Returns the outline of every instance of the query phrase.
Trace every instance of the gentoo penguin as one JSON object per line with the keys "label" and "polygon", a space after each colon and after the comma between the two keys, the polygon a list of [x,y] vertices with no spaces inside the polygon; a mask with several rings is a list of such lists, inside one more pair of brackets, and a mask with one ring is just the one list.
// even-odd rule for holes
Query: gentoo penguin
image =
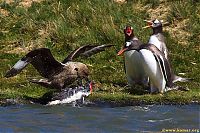
{"label": "gentoo penguin", "polygon": [[33,66],[39,73],[45,79],[32,79],[31,82],[34,83],[41,85],[48,88],[54,88],[58,90],[61,90],[65,88],[69,85],[76,81],[78,78],[87,80],[89,73],[88,67],[84,64],[80,62],[73,62],[72,60],[80,56],[88,57],[99,52],[103,51],[107,48],[112,46],[114,45],[97,45],[93,46],[91,45],[87,45],[79,48],[75,50],[67,56],[67,58],[62,62],[60,62],[56,61],[48,48],[42,48],[36,49],[32,51],[27,54],[21,59],[6,73],[5,77],[11,77],[16,75],[22,71],[29,63],[33,65]]}
{"label": "gentoo penguin", "polygon": [[124,67],[126,75],[128,82],[129,85],[133,87],[136,84],[148,85],[148,78],[145,73],[142,66],[141,59],[141,54],[136,50],[135,50],[131,48],[136,46],[138,47],[142,45],[142,42],[134,35],[133,28],[129,26],[127,26],[124,30],[125,39],[125,43],[121,50],[118,53],[118,55],[122,55],[124,52]]}
{"label": "gentoo penguin", "polygon": [[70,103],[77,104],[84,104],[85,97],[89,96],[92,92],[93,87],[93,83],[89,80],[83,85],[80,85],[67,87],[61,90],[56,92],[50,91],[46,93],[41,97],[39,98],[25,97],[27,101],[28,100],[32,102],[30,103],[38,103],[44,105],[50,105]]}
{"label": "gentoo penguin", "polygon": [[[142,68],[144,68],[140,70],[144,71],[145,75],[145,76],[149,77],[150,85],[150,89],[151,93],[153,93],[158,92],[163,93],[169,90],[173,89],[174,84],[173,84],[172,80],[173,81],[172,75],[171,68],[168,61],[165,57],[163,53],[154,45],[150,44],[138,45],[133,44],[135,43],[127,43],[125,50],[122,51],[126,53],[126,52],[134,50],[138,52],[138,57],[140,57],[141,67]],[[138,64],[133,64],[132,67],[133,67]]]}
{"label": "gentoo penguin", "polygon": [[160,51],[164,53],[166,59],[168,59],[168,50],[165,43],[165,39],[163,33],[163,27],[162,22],[157,19],[156,19],[152,21],[149,21],[145,20],[147,23],[149,25],[142,28],[151,28],[153,29],[153,33],[150,37],[148,43],[155,45]]}
{"label": "gentoo penguin", "polygon": [[[170,60],[168,54],[168,50],[166,46],[164,34],[163,36],[163,25],[169,24],[167,23],[162,24],[162,21],[161,21],[157,19],[156,19],[152,21],[144,20],[146,21],[148,25],[142,28],[151,28],[153,29],[153,33],[150,37],[148,43],[151,44],[155,45],[164,55],[166,59],[170,62]],[[185,82],[191,80],[188,78],[184,78],[173,74],[173,82],[178,82],[176,81]]]}
{"label": "gentoo penguin", "polygon": [[150,44],[145,44],[139,48],[139,52],[141,53],[143,60],[143,67],[145,71],[149,78],[150,82],[150,89],[151,93],[158,92],[163,93],[169,90],[176,89],[175,87],[174,89],[173,79],[173,75],[171,67],[168,60],[166,59],[164,54],[154,45]]}
{"label": "gentoo penguin", "polygon": [[[73,87],[67,88],[66,88],[60,92],[56,93],[55,92],[50,100],[46,100],[46,104],[51,105],[62,104],[69,103],[73,103],[74,105],[77,104],[84,104],[85,102],[85,97],[89,96],[91,94],[92,90],[92,83],[93,82],[89,81],[84,85],[78,86],[71,88]],[[41,101],[44,103],[44,100]]]}

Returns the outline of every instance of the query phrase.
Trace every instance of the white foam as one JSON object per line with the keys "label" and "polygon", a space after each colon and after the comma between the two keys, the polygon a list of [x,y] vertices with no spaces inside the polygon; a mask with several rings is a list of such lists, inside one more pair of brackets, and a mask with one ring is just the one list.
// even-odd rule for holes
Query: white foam
{"label": "white foam", "polygon": [[55,100],[48,103],[47,105],[53,105],[62,104],[71,103],[77,100],[79,100],[83,97],[85,96],[89,96],[90,94],[90,92],[86,92],[80,91],[71,96],[65,99],[59,100]]}

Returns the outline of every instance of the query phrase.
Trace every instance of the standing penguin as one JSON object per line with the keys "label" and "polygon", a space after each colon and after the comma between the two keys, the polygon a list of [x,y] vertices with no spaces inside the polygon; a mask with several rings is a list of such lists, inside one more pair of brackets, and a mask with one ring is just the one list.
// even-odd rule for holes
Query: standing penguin
{"label": "standing penguin", "polygon": [[135,84],[139,84],[148,85],[148,77],[146,75],[144,70],[143,69],[141,59],[141,54],[136,50],[132,48],[136,47],[140,47],[142,44],[142,42],[134,35],[133,28],[129,26],[127,26],[124,30],[125,39],[125,43],[121,50],[118,53],[118,55],[122,55],[124,52],[124,67],[126,75],[128,82],[128,83],[132,88],[134,85]]}
{"label": "standing penguin", "polygon": [[143,61],[143,67],[145,71],[145,72],[148,76],[150,81],[150,92],[153,93],[158,92],[163,93],[169,90],[176,89],[178,88],[176,87],[174,87],[173,80],[173,76],[172,69],[170,65],[168,60],[166,59],[164,54],[154,45],[150,44],[145,44],[139,48],[138,49],[140,54],[141,54]]}
{"label": "standing penguin", "polygon": [[[149,77],[150,87],[150,92],[153,93],[158,92],[163,93],[169,90],[176,89],[178,88],[176,87],[174,87],[173,80],[173,75],[172,70],[168,61],[165,57],[163,53],[154,45],[152,44],[136,45],[133,43],[126,43],[126,47],[127,48],[123,49],[123,52],[133,51],[137,52],[138,56],[140,60],[140,68],[138,68],[138,71],[143,71],[143,72],[145,75],[145,77]],[[138,66],[138,64],[133,64],[132,68],[133,67]],[[119,54],[123,53],[121,52],[117,53]]]}
{"label": "standing penguin", "polygon": [[[151,28],[153,29],[153,33],[150,37],[148,43],[154,45],[163,53],[165,57],[168,61],[170,64],[170,60],[168,55],[169,55],[167,47],[166,48],[165,38],[163,34],[163,25],[165,25],[168,23],[162,24],[162,21],[161,21],[157,19],[156,19],[152,21],[144,20],[146,21],[148,25],[142,28]],[[189,78],[185,78],[178,76],[174,74],[173,73],[172,80],[173,78],[173,82],[177,82],[178,81],[182,82],[186,82],[190,80]]]}

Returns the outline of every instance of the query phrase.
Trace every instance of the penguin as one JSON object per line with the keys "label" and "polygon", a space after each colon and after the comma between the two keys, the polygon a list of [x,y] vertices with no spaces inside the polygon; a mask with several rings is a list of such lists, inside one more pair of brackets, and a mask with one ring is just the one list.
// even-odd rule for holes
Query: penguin
{"label": "penguin", "polygon": [[[154,45],[163,53],[165,57],[168,61],[169,62],[170,62],[169,55],[169,53],[165,42],[165,38],[163,34],[163,26],[169,24],[167,23],[162,24],[163,21],[161,21],[157,19],[151,21],[145,20],[146,21],[148,25],[142,28],[151,28],[153,29],[153,33],[150,37],[148,43]],[[174,74],[173,75],[173,81],[174,83],[179,81],[182,82],[187,82],[191,80],[190,78],[185,78],[178,76]]]}
{"label": "penguin", "polygon": [[164,53],[166,59],[168,59],[168,50],[166,46],[164,34],[163,36],[163,26],[162,21],[160,21],[157,19],[156,19],[152,21],[145,20],[147,23],[149,25],[142,28],[151,28],[153,29],[153,33],[150,37],[148,43],[155,45],[160,51]]}
{"label": "penguin", "polygon": [[[136,45],[133,43],[128,43],[127,42],[126,47],[123,51],[125,53],[129,51],[133,51],[133,50],[137,51],[138,55],[139,58],[140,56],[141,67],[140,71],[143,71],[148,78],[149,78],[150,90],[151,93],[155,93],[160,92],[158,93],[163,93],[170,90],[176,89],[178,88],[174,86],[173,79],[173,75],[172,70],[168,61],[165,57],[164,55],[155,45],[151,44]],[[133,66],[134,68],[134,65],[138,65],[137,64],[133,64]]]}
{"label": "penguin", "polygon": [[174,84],[173,81],[173,76],[172,69],[170,65],[168,60],[166,59],[164,54],[154,45],[150,44],[145,44],[139,48],[139,53],[140,51],[143,60],[142,62],[145,72],[148,76],[150,81],[150,92],[153,93],[158,93],[156,92],[162,93],[166,92],[170,90],[177,89]]}
{"label": "penguin", "polygon": [[126,26],[124,30],[125,39],[125,43],[121,50],[118,52],[118,56],[123,54],[124,52],[124,66],[126,77],[127,77],[128,85],[132,87],[136,84],[138,84],[148,86],[148,78],[143,69],[141,59],[141,54],[136,50],[131,48],[137,46],[139,46],[138,47],[142,45],[142,43],[134,34],[133,28],[130,26]]}
{"label": "penguin", "polygon": [[82,81],[83,79],[88,80],[89,73],[89,69],[88,68],[84,63],[78,62],[74,62],[73,60],[78,57],[88,57],[95,54],[105,50],[105,49],[114,46],[112,45],[84,45],[86,46],[82,46],[79,48],[70,53],[62,62],[60,62],[56,60],[55,59],[51,53],[50,49],[46,48],[39,48],[29,52],[14,65],[5,75],[6,78],[12,77],[18,74],[29,64],[33,65],[33,66],[39,73],[44,78],[40,79],[31,79],[30,82],[35,83],[47,88],[53,88],[59,90],[65,89],[65,88],[79,79]]}

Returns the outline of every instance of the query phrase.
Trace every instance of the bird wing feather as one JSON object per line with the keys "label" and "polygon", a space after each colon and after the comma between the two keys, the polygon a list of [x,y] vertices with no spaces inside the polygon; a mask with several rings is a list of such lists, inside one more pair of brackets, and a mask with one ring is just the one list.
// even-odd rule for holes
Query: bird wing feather
{"label": "bird wing feather", "polygon": [[70,53],[67,57],[67,58],[64,59],[62,63],[67,63],[68,61],[72,61],[72,60],[81,56],[84,57],[88,57],[100,52],[105,50],[105,49],[109,47],[113,46],[115,45],[84,45]]}
{"label": "bird wing feather", "polygon": [[47,78],[51,75],[55,73],[56,71],[61,69],[64,66],[59,62],[55,60],[55,59],[48,48],[40,48],[32,51],[27,54],[21,59],[6,73],[5,77],[11,77],[16,75],[22,71],[27,65],[31,63],[34,67],[43,77]]}

